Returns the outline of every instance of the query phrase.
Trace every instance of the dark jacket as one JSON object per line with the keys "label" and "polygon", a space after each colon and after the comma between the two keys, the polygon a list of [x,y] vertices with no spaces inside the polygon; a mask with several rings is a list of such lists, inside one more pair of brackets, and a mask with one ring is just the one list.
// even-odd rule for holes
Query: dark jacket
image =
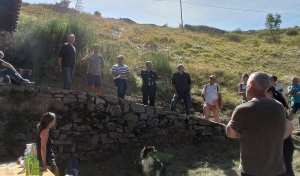
{"label": "dark jacket", "polygon": [[155,70],[150,70],[148,73],[147,69],[143,69],[142,71],[141,69],[141,76],[143,81],[142,90],[142,91],[145,90],[149,89],[156,90],[157,88],[156,81],[158,78],[158,77]]}

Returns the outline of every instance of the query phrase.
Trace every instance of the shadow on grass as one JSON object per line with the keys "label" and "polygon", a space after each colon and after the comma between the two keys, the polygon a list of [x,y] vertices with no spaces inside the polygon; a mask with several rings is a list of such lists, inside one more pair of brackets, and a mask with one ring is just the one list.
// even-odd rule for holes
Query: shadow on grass
{"label": "shadow on grass", "polygon": [[[173,158],[168,161],[161,159],[166,167],[168,176],[183,175],[216,175],[237,176],[238,165],[239,161],[239,145],[238,141],[228,139],[221,143],[215,143],[207,142],[195,145],[184,144],[157,146],[155,147],[159,152],[172,154]],[[137,176],[142,175],[141,165],[138,162],[139,156],[143,147],[142,145],[138,147],[125,148],[119,149],[113,153],[109,153],[101,154],[101,157],[95,158],[80,162],[80,168],[81,176],[108,176],[112,175],[121,176]]]}

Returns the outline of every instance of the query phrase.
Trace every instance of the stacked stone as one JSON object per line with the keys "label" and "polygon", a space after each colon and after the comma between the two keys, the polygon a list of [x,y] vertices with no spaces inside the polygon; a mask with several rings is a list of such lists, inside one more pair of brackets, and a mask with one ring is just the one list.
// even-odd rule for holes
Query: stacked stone
{"label": "stacked stone", "polygon": [[[161,145],[165,143],[175,144],[180,143],[202,142],[210,140],[217,141],[223,141],[225,138],[225,125],[209,121],[196,116],[191,116],[187,120],[185,115],[167,111],[163,109],[131,102],[127,100],[92,94],[76,91],[71,91],[49,87],[27,86],[20,86],[0,85],[0,92],[6,92],[11,90],[26,91],[34,91],[35,100],[42,99],[55,104],[62,104],[63,108],[57,114],[57,123],[52,129],[50,134],[54,142],[53,148],[57,158],[67,158],[72,154],[77,157],[99,156],[104,152],[122,147],[127,147],[149,145]],[[18,145],[13,148],[18,148],[13,155],[17,156],[21,156],[25,148],[25,144],[31,142],[35,142],[37,133],[36,126],[38,122],[28,119],[26,122],[28,127],[26,132],[15,135],[16,140]],[[4,142],[0,142],[0,155],[10,155]],[[0,123],[0,137],[6,124]],[[0,103],[5,101],[5,94],[1,95]],[[4,102],[1,107],[5,106]]]}

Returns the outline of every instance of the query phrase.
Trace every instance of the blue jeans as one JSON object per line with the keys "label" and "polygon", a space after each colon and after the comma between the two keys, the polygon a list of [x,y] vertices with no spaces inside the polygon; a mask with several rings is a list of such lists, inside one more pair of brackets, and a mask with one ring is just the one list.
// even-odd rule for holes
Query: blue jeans
{"label": "blue jeans", "polygon": [[127,89],[127,79],[123,79],[123,80],[119,78],[118,78],[114,80],[115,86],[118,87],[117,94],[118,92],[118,96],[119,98],[123,98],[125,97],[125,93]]}
{"label": "blue jeans", "polygon": [[73,68],[67,67],[63,67],[63,71],[64,83],[63,89],[65,89],[70,90],[70,86],[73,78],[74,77],[75,67]]}
{"label": "blue jeans", "polygon": [[9,68],[5,68],[7,69],[0,70],[0,77],[4,78],[6,76],[10,76],[8,77],[14,80],[19,83],[21,83],[25,80],[23,78],[17,75],[14,71]]}
{"label": "blue jeans", "polygon": [[186,111],[185,110],[186,114],[186,115],[190,115],[190,106],[191,102],[190,104],[191,100],[190,93],[187,93],[183,94],[178,94],[177,96],[173,97],[173,98],[171,102],[170,111],[175,111],[177,103],[182,99],[184,100],[185,107]]}

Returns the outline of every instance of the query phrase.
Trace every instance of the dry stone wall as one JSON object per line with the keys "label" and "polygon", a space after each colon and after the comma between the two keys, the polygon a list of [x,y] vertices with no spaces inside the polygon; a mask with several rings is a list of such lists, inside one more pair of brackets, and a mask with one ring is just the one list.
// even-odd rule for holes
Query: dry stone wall
{"label": "dry stone wall", "polygon": [[[165,143],[172,144],[184,143],[189,144],[195,142],[214,141],[219,142],[225,140],[225,125],[206,120],[202,118],[191,115],[188,120],[185,115],[167,111],[166,109],[134,103],[127,100],[104,96],[99,96],[77,91],[70,91],[57,88],[33,86],[14,86],[4,84],[0,86],[0,106],[2,117],[0,117],[0,137],[4,135],[5,128],[9,122],[10,117],[5,116],[5,112],[13,110],[20,111],[25,108],[30,109],[32,114],[38,113],[42,114],[48,110],[53,110],[57,116],[57,123],[52,129],[50,134],[54,142],[53,148],[57,158],[66,158],[72,155],[78,157],[100,156],[104,152],[118,149],[120,147],[128,147],[148,145],[161,145]],[[32,119],[28,118],[24,119],[26,130],[15,134],[12,140],[15,141],[14,146],[9,146],[4,141],[0,141],[0,158],[8,155],[21,156],[25,148],[25,144],[31,142],[35,142],[37,135],[36,125],[40,122],[36,119]],[[12,104],[9,100],[9,92],[19,92],[30,95],[30,100],[25,101]]]}

